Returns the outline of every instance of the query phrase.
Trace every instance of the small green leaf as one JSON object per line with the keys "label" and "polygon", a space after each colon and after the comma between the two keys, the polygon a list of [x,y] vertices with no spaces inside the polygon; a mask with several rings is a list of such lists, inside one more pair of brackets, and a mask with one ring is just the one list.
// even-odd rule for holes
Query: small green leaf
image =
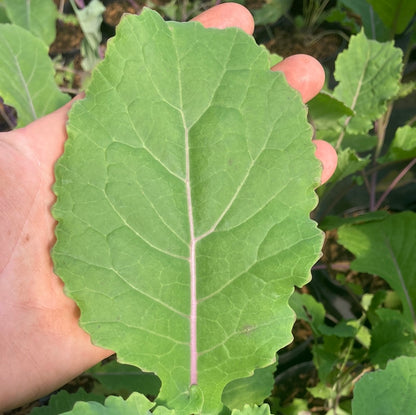
{"label": "small green leaf", "polygon": [[6,23],[10,23],[10,19],[8,18],[6,10],[4,5],[0,0],[0,24]]}
{"label": "small green leaf", "polygon": [[394,138],[386,154],[380,161],[385,162],[392,161],[396,161],[400,160],[409,159],[416,157],[416,127],[407,126],[403,126],[398,128]]}
{"label": "small green leaf", "polygon": [[379,320],[374,326],[371,331],[371,342],[369,352],[370,361],[374,364],[384,368],[389,360],[402,356],[416,356],[416,343],[415,345],[416,336],[413,324],[406,319],[397,310],[380,309],[375,312]]}
{"label": "small green leaf", "polygon": [[289,302],[291,308],[295,311],[297,319],[301,319],[307,322],[316,336],[319,336],[320,332],[319,327],[324,324],[325,314],[325,310],[322,304],[315,300],[315,298],[308,294],[301,294],[295,291],[292,295]]}
{"label": "small green leaf", "polygon": [[416,269],[414,265],[414,248],[416,244],[416,214],[412,212],[404,212],[399,214],[391,215],[383,220],[369,223],[343,226],[338,230],[339,242],[354,254],[356,258],[351,264],[351,268],[357,271],[375,274],[385,279],[396,292],[401,299],[404,313],[410,321],[416,322]]}
{"label": "small green leaf", "polygon": [[396,99],[406,97],[415,91],[416,91],[416,81],[407,81],[409,82],[401,83],[400,84],[400,88],[396,96]]}
{"label": "small green leaf", "polygon": [[262,5],[262,7],[254,10],[253,11],[254,20],[256,25],[266,25],[277,22],[278,19],[288,12],[294,0],[266,0],[265,4]]}
{"label": "small green leaf", "polygon": [[307,389],[309,392],[313,397],[321,399],[326,400],[334,399],[339,391],[336,390],[331,386],[325,384],[321,382],[318,383],[318,384],[313,387],[308,387]]}
{"label": "small green leaf", "polygon": [[145,396],[136,392],[131,394],[127,401],[120,397],[112,396],[107,397],[103,405],[97,402],[77,402],[71,411],[66,412],[60,415],[137,415],[151,415],[150,409],[154,407],[154,403],[149,401]]}
{"label": "small green leaf", "polygon": [[403,356],[388,363],[386,369],[365,374],[357,383],[354,389],[354,397],[352,401],[352,415],[400,415],[407,414],[411,415],[415,414],[416,402],[416,358]]}
{"label": "small green leaf", "polygon": [[95,401],[103,404],[105,397],[97,394],[87,393],[84,389],[80,388],[74,393],[70,393],[65,390],[61,390],[55,394],[51,395],[47,406],[43,406],[32,409],[29,415],[55,415],[63,413],[63,412],[72,410],[75,403],[79,401]]}
{"label": "small green leaf", "polygon": [[0,26],[0,93],[5,103],[17,109],[18,119],[17,127],[22,127],[39,118],[57,109],[69,101],[69,96],[60,92],[54,81],[54,71],[52,63],[48,56],[48,49],[46,44],[26,30],[16,25],[4,24]]}
{"label": "small green leaf", "polygon": [[346,148],[338,153],[338,160],[337,167],[334,173],[329,182],[330,183],[335,183],[343,179],[356,172],[361,170],[370,163],[370,156],[362,157],[358,156],[354,150],[350,148]]}
{"label": "small green leaf", "polygon": [[83,58],[82,62],[82,66],[85,71],[91,71],[101,59],[99,51],[100,43],[102,39],[101,31],[100,29],[103,19],[102,15],[105,10],[105,7],[100,0],[92,0],[84,9],[78,9],[75,4],[74,0],[70,0],[84,35],[81,47],[81,54]]}
{"label": "small green leaf", "polygon": [[37,37],[43,40],[44,43],[49,46],[54,40],[56,35],[56,27],[57,9],[52,0],[4,0],[6,11],[11,23],[15,24],[27,30]]}
{"label": "small green leaf", "polygon": [[87,371],[91,375],[101,383],[101,389],[104,389],[104,393],[111,394],[117,393],[118,394],[126,397],[135,391],[148,396],[157,396],[159,392],[161,384],[157,376],[152,373],[147,373],[134,366],[121,364],[115,361],[103,364],[99,364]]}
{"label": "small green leaf", "polygon": [[225,385],[275,361],[275,351],[290,342],[294,315],[287,303],[295,285],[303,285],[310,278],[310,268],[319,256],[323,236],[309,216],[316,203],[314,188],[319,181],[320,171],[300,95],[289,87],[282,73],[269,71],[269,54],[240,29],[204,29],[200,23],[165,22],[156,12],[145,10],[140,16],[128,15],[122,19],[115,38],[109,43],[105,59],[94,72],[84,100],[78,101],[71,109],[65,153],[56,166],[56,204],[53,212],[59,223],[53,256],[56,272],[64,279],[66,291],[81,307],[81,325],[92,335],[93,342],[116,351],[120,362],[134,365],[157,375],[163,383],[157,401],[178,411],[198,412],[203,401],[202,413],[216,413],[222,410],[221,396]]}
{"label": "small green leaf", "polygon": [[358,329],[357,325],[356,325],[354,320],[346,321],[343,320],[333,327],[323,324],[319,326],[319,330],[323,335],[328,336],[336,336],[342,338],[352,338],[356,336]]}
{"label": "small green leaf", "polygon": [[267,397],[270,396],[274,383],[274,377],[273,375],[276,369],[276,363],[265,368],[256,369],[253,375],[249,377],[235,380],[229,383],[224,389],[222,396],[222,401],[228,408],[235,409],[242,409],[244,404],[255,405],[261,405]]}
{"label": "small green leaf", "polygon": [[308,404],[306,400],[302,399],[295,398],[290,404],[284,407],[280,407],[280,404],[278,407],[279,414],[286,415],[305,415],[309,414],[308,409]]}
{"label": "small green leaf", "polygon": [[348,217],[330,216],[326,216],[323,221],[318,225],[324,231],[338,228],[343,225],[363,223],[382,220],[390,214],[386,211],[373,211],[375,212],[370,212],[359,215]]}
{"label": "small green leaf", "polygon": [[367,133],[372,127],[372,122],[380,117],[386,110],[388,101],[398,93],[402,66],[402,53],[400,49],[394,47],[393,42],[382,43],[372,40],[368,40],[362,31],[357,36],[352,36],[347,50],[343,51],[337,58],[334,76],[339,83],[334,90],[333,96],[355,111],[355,115],[350,120],[346,119],[347,132],[354,134]]}
{"label": "small green leaf", "polygon": [[353,116],[354,112],[342,102],[327,92],[321,92],[308,102],[309,114],[313,122],[314,127],[317,129],[325,129],[323,130],[331,129],[334,131],[341,131],[340,119],[345,116]]}
{"label": "small green leaf", "polygon": [[244,405],[243,409],[242,410],[238,409],[236,409],[232,411],[232,415],[270,415],[270,407],[266,404],[261,405],[263,406],[256,406]]}
{"label": "small green leaf", "polygon": [[[367,152],[375,148],[377,144],[378,140],[377,136],[368,134],[350,134],[346,133],[343,139],[343,148],[349,148],[353,149],[358,153]],[[337,143],[333,143],[334,145]]]}

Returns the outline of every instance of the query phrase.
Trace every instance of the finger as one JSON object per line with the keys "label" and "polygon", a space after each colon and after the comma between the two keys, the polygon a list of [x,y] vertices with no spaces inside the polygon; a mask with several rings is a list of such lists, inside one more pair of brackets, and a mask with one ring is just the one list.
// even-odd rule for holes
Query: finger
{"label": "finger", "polygon": [[191,20],[200,22],[205,28],[214,28],[223,29],[229,27],[237,27],[251,35],[254,31],[254,21],[250,12],[242,5],[235,3],[224,3],[213,7],[205,11],[193,19]]}
{"label": "finger", "polygon": [[314,140],[313,142],[316,147],[315,155],[321,162],[322,166],[321,185],[328,181],[335,171],[337,164],[337,154],[335,150],[328,142],[321,140]]}
{"label": "finger", "polygon": [[303,54],[299,54],[288,57],[272,67],[272,71],[279,71],[283,72],[290,86],[300,92],[304,103],[307,102],[319,93],[324,84],[325,78],[325,73],[320,63],[314,58],[308,55]]}

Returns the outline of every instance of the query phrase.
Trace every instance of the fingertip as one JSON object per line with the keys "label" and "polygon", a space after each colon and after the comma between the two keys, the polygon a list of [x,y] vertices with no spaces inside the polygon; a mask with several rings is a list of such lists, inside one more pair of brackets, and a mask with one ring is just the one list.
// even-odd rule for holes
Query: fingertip
{"label": "fingertip", "polygon": [[336,169],[337,165],[337,154],[334,148],[327,142],[323,140],[312,140],[316,147],[315,156],[322,162],[322,167],[321,184],[323,184],[329,180],[332,176]]}
{"label": "fingertip", "polygon": [[303,54],[297,54],[286,58],[282,61],[272,67],[272,71],[280,71],[284,73],[288,83],[301,94],[303,102],[307,102],[319,93],[323,86],[325,81],[325,72],[318,60],[311,56]]}
{"label": "fingertip", "polygon": [[251,35],[254,31],[254,21],[253,17],[247,8],[237,3],[228,2],[230,3],[223,3],[215,6],[205,11],[193,19],[191,20],[200,22],[205,28],[215,28],[222,29],[230,27],[237,27]]}

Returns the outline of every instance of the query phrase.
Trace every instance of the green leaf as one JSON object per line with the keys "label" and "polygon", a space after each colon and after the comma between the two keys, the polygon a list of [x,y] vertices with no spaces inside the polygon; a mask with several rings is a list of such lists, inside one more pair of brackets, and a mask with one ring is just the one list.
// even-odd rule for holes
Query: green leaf
{"label": "green leaf", "polygon": [[416,2],[412,0],[367,0],[373,7],[375,12],[379,15],[384,24],[390,29],[393,34],[399,34],[404,31],[416,13]]}
{"label": "green leaf", "polygon": [[338,153],[338,160],[336,169],[334,173],[329,182],[330,183],[335,183],[362,169],[369,164],[370,160],[370,156],[363,157],[359,157],[354,150],[350,148],[346,148]]}
{"label": "green leaf", "polygon": [[352,36],[347,50],[343,51],[337,58],[334,76],[339,83],[334,90],[333,96],[355,111],[355,116],[345,120],[348,133],[355,134],[367,133],[372,127],[372,122],[380,117],[386,110],[388,101],[398,92],[402,66],[402,53],[400,49],[394,47],[393,42],[380,43],[376,41],[367,39],[364,33],[360,32],[357,36]]}
{"label": "green leaf", "polygon": [[101,31],[100,29],[103,19],[102,15],[105,10],[105,7],[100,0],[92,0],[84,9],[78,9],[75,4],[74,0],[70,0],[84,35],[84,38],[81,45],[81,54],[83,58],[82,62],[82,66],[85,71],[91,71],[101,59],[99,51],[100,43],[102,39]]}
{"label": "green leaf", "polygon": [[0,0],[0,24],[6,23],[10,23],[10,21],[7,15],[7,13],[4,5]]}
{"label": "green leaf", "polygon": [[62,390],[51,396],[47,406],[43,406],[32,409],[29,415],[55,415],[63,413],[63,412],[72,410],[73,407],[76,402],[81,400],[86,401],[94,401],[102,403],[104,402],[104,396],[96,395],[98,394],[87,393],[84,389],[80,388],[74,393],[70,393],[65,390]]}
{"label": "green leaf", "polygon": [[374,221],[378,221],[386,218],[390,214],[386,211],[375,211],[359,215],[348,217],[328,216],[325,217],[321,223],[320,221],[319,227],[324,231],[338,228],[343,225],[360,223],[364,223]]}
{"label": "green leaf", "polygon": [[385,156],[379,160],[383,162],[394,161],[409,159],[416,157],[416,127],[405,126],[399,127],[396,131],[395,136]]}
{"label": "green leaf", "polygon": [[390,33],[388,29],[384,24],[378,15],[373,9],[373,8],[367,1],[359,0],[340,0],[343,5],[347,8],[353,11],[356,15],[360,17],[365,33],[368,38],[380,41],[386,41],[391,39]]}
{"label": "green leaf", "polygon": [[353,338],[357,334],[358,328],[356,325],[354,320],[348,321],[343,320],[334,326],[333,327],[323,324],[319,326],[319,330],[323,335],[330,336],[336,336],[342,338],[349,338],[349,337]]}
{"label": "green leaf", "polygon": [[48,48],[44,43],[26,30],[14,25],[6,24],[0,26],[0,93],[6,104],[12,106],[17,110],[18,118],[17,127],[22,127],[64,105],[70,99],[67,95],[60,92],[54,81],[54,72],[52,63],[48,56]]}
{"label": "green leaf", "polygon": [[10,22],[19,26],[27,30],[40,39],[48,46],[54,41],[56,34],[56,28],[57,8],[52,0],[4,0],[4,4]]}
{"label": "green leaf", "polygon": [[267,367],[258,369],[256,369],[251,377],[234,380],[225,386],[222,396],[222,401],[228,408],[237,409],[243,409],[244,404],[255,405],[260,405],[271,393],[274,383],[274,377],[273,375],[276,369],[276,364],[273,364]]}
{"label": "green leaf", "polygon": [[312,118],[313,124],[316,129],[320,129],[337,131],[341,131],[340,119],[345,116],[353,116],[354,112],[342,102],[327,92],[321,92],[312,99],[312,100],[308,102],[309,114]]}
{"label": "green leaf", "polygon": [[365,374],[357,383],[354,389],[354,397],[352,401],[352,415],[391,415],[414,414],[416,406],[416,357],[401,357],[389,362],[386,369]]}
{"label": "green leaf", "polygon": [[135,392],[130,395],[130,397],[126,400],[120,397],[110,396],[105,399],[104,405],[97,402],[77,402],[71,411],[66,412],[61,415],[121,415],[119,414],[128,415],[151,415],[150,409],[155,405],[154,403],[149,401],[145,396]]}
{"label": "green leaf", "polygon": [[244,406],[242,410],[236,409],[232,411],[232,415],[270,415],[270,407],[266,404],[261,405],[263,406],[256,406],[244,405]]}
{"label": "green leaf", "polygon": [[157,396],[159,392],[161,384],[157,376],[152,373],[146,373],[134,366],[121,364],[114,361],[103,364],[99,364],[87,371],[91,375],[101,383],[101,391],[107,394],[118,392],[116,393],[126,397],[135,391],[148,396]]}
{"label": "green leaf", "polygon": [[384,368],[388,361],[397,357],[404,356],[416,356],[416,346],[415,342],[416,336],[413,324],[406,319],[396,310],[380,309],[375,313],[379,317],[379,321],[374,326],[371,331],[371,340],[369,356],[372,363]]}
{"label": "green leaf", "polygon": [[378,275],[387,281],[392,288],[396,291],[402,302],[404,313],[410,321],[416,322],[416,269],[414,265],[414,248],[416,244],[416,214],[412,212],[405,212],[390,216],[383,220],[362,224],[342,226],[338,232],[340,242],[357,257],[350,265],[353,270]]}
{"label": "green leaf", "polygon": [[308,410],[309,410],[307,401],[302,399],[295,398],[290,404],[284,407],[278,407],[279,412],[277,413],[280,413],[284,415],[296,415],[305,414],[305,415],[309,413]]}
{"label": "green leaf", "polygon": [[[348,148],[354,149],[357,153],[367,152],[375,148],[377,144],[378,140],[377,136],[368,134],[345,134],[343,141],[343,148]],[[334,145],[337,143],[333,143]]]}
{"label": "green leaf", "polygon": [[407,81],[409,82],[400,83],[400,87],[398,92],[395,98],[397,99],[406,97],[415,91],[416,91],[416,81]]}
{"label": "green leaf", "polygon": [[339,372],[338,368],[335,367],[341,361],[341,352],[344,345],[344,339],[338,338],[334,336],[324,336],[322,343],[315,344],[312,349],[313,355],[313,361],[318,371],[318,377],[324,382],[330,383],[333,382],[334,376],[333,376],[334,371]]}
{"label": "green leaf", "polygon": [[277,22],[277,20],[288,12],[294,0],[266,0],[265,4],[260,8],[253,10],[254,21],[256,25],[266,25]]}
{"label": "green leaf", "polygon": [[325,314],[325,310],[322,304],[315,300],[315,298],[308,294],[301,294],[295,291],[291,297],[289,303],[291,307],[295,312],[297,318],[306,321],[310,326],[316,337],[320,334],[319,327],[324,324]]}
{"label": "green leaf", "polygon": [[234,28],[225,30],[205,29],[198,23],[167,23],[155,12],[146,10],[139,16],[125,16],[107,50],[106,57],[94,73],[84,100],[78,101],[71,111],[65,153],[56,166],[56,193],[57,243],[53,252],[55,270],[64,280],[67,292],[81,307],[81,326],[91,334],[93,342],[116,351],[120,362],[134,365],[158,375],[163,384],[157,401],[179,410],[197,413],[204,402],[202,413],[216,413],[222,409],[221,394],[226,384],[274,362],[276,350],[289,343],[294,316],[287,303],[295,285],[303,285],[310,277],[309,269],[319,256],[323,236],[308,215],[317,203],[313,189],[318,183],[320,171],[300,95],[288,86],[283,74],[270,71],[268,53],[241,30]]}

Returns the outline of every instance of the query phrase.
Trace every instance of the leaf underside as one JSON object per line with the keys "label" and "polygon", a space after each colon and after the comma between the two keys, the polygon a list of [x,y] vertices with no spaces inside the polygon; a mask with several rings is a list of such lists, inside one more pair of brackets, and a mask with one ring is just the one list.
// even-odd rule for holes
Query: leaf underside
{"label": "leaf underside", "polygon": [[290,342],[294,316],[287,304],[294,285],[307,283],[310,268],[319,256],[322,238],[309,214],[316,204],[315,188],[320,175],[304,107],[298,94],[288,86],[282,74],[269,71],[269,54],[239,29],[205,29],[198,23],[166,23],[156,13],[146,10],[139,16],[125,16],[108,48],[105,60],[95,70],[84,100],[77,102],[71,109],[65,153],[57,164],[55,191],[58,198],[53,212],[58,222],[53,258],[56,272],[64,281],[66,291],[81,307],[81,325],[92,337],[93,343],[116,351],[120,361],[157,374],[163,382],[158,402],[186,413],[217,413],[222,409],[221,394],[227,382],[253,374],[253,369],[266,366],[274,362],[276,350]]}

